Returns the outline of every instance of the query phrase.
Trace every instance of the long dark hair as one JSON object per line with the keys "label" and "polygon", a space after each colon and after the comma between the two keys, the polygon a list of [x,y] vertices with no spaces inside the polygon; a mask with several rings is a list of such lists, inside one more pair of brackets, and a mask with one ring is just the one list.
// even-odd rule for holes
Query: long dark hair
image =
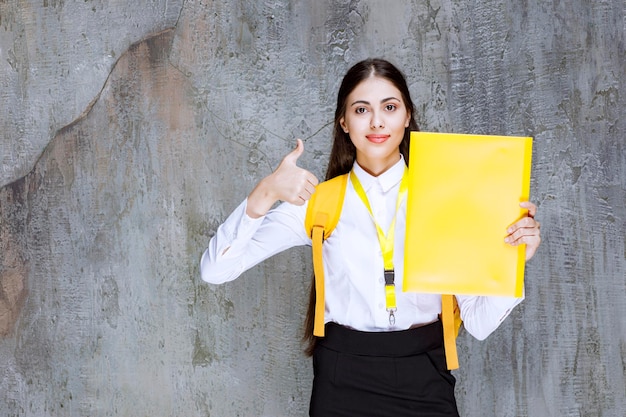
{"label": "long dark hair", "polygon": [[406,163],[408,164],[409,144],[410,131],[417,131],[418,127],[415,118],[415,107],[412,101],[404,75],[391,63],[383,59],[371,58],[360,62],[351,67],[344,77],[338,92],[334,122],[333,143],[326,175],[327,180],[350,171],[356,158],[356,149],[350,139],[349,134],[345,133],[339,122],[345,115],[348,96],[361,82],[372,76],[383,78],[389,81],[400,91],[402,99],[411,117],[409,125],[405,130],[404,137],[400,145],[400,151],[403,155]]}
{"label": "long dark hair", "polygon": [[[400,91],[402,99],[411,117],[409,125],[405,130],[403,139],[399,148],[408,166],[409,158],[409,144],[410,132],[419,130],[415,118],[415,107],[411,99],[409,91],[404,75],[392,64],[384,59],[370,58],[356,64],[348,70],[343,79],[338,92],[334,123],[333,138],[333,143],[326,173],[326,180],[348,173],[352,169],[356,156],[356,149],[349,136],[340,125],[340,121],[345,115],[348,96],[361,82],[372,76],[378,77],[388,80]],[[305,333],[303,339],[306,344],[305,352],[308,356],[312,356],[317,338],[313,335],[315,300],[315,291],[314,280],[312,280],[308,308],[305,321]]]}

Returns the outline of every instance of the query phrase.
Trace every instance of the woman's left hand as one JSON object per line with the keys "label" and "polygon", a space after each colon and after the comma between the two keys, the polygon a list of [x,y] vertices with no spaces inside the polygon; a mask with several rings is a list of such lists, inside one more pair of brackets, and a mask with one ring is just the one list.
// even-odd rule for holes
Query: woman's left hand
{"label": "woman's left hand", "polygon": [[540,244],[541,240],[540,231],[540,223],[534,219],[537,211],[537,208],[535,204],[528,202],[520,202],[520,207],[528,209],[528,214],[524,217],[509,227],[507,231],[508,234],[504,241],[512,246],[516,246],[522,244],[526,244],[526,260],[532,258]]}

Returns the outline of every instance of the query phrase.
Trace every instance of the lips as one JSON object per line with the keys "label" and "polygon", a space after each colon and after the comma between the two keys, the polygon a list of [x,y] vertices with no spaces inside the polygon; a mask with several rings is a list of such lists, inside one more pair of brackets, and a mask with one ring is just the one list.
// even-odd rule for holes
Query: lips
{"label": "lips", "polygon": [[369,135],[366,135],[367,140],[373,143],[382,143],[389,139],[390,135],[378,134],[373,134]]}

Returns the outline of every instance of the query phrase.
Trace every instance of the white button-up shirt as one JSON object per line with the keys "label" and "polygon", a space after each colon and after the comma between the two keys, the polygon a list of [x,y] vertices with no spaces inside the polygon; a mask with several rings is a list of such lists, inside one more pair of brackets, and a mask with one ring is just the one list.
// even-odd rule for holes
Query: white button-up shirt
{"label": "white button-up shirt", "polygon": [[[368,210],[348,181],[342,213],[335,229],[323,246],[323,259],[325,270],[325,319],[357,330],[368,331],[383,331],[402,330],[431,323],[437,320],[441,310],[441,295],[402,292],[404,246],[406,226],[406,201],[401,202],[396,218],[394,242],[394,261],[397,309],[395,325],[391,326],[385,304],[383,257],[374,222]],[[273,255],[291,247],[312,244],[303,226],[307,205],[297,206],[284,202],[261,218],[253,219],[246,215],[246,199],[237,208],[218,229],[201,259],[201,275],[203,280],[216,284],[233,280],[250,268]],[[396,165],[377,177],[371,176],[355,162],[353,170],[366,193],[376,221],[386,233],[396,211],[397,196],[405,165],[402,158]],[[465,328],[478,339],[483,339],[493,332],[523,298],[474,296],[456,296]]]}

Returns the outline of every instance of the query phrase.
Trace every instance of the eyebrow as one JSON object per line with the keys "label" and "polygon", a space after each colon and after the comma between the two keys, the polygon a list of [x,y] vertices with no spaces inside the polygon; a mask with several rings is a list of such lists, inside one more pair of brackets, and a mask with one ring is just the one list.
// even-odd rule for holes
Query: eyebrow
{"label": "eyebrow", "polygon": [[[395,97],[391,96],[381,100],[380,102],[381,104],[391,100],[394,100],[401,101],[401,100]],[[353,106],[356,104],[363,104],[370,105],[371,103],[367,101],[363,100],[357,100],[350,105]]]}

